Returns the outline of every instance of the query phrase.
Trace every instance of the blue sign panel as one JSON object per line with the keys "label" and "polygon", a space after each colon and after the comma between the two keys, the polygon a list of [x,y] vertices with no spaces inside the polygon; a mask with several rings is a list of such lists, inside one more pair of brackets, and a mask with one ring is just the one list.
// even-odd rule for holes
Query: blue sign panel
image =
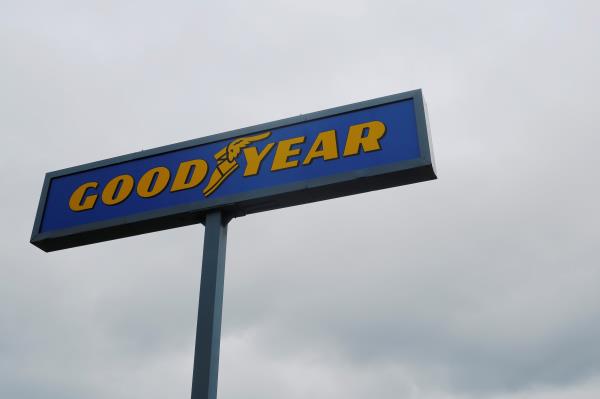
{"label": "blue sign panel", "polygon": [[435,179],[421,91],[405,93],[181,143],[47,174],[32,237],[32,243],[48,251],[200,222],[208,210],[221,209],[233,217],[255,212],[431,179]]}

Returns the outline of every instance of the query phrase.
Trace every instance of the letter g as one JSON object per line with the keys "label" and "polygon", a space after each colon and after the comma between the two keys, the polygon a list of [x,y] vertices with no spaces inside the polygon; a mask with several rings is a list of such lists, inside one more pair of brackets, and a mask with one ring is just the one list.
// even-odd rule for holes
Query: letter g
{"label": "letter g", "polygon": [[98,187],[98,182],[87,182],[78,187],[73,193],[70,198],[69,203],[69,208],[73,211],[77,211],[75,212],[86,210],[93,208],[96,202],[98,195],[96,194],[86,196],[88,189],[94,189]]}

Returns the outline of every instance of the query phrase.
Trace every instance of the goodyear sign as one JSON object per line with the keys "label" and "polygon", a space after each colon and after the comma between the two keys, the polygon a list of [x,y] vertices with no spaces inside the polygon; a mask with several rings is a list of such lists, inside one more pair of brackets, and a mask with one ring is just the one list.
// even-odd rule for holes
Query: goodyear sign
{"label": "goodyear sign", "polygon": [[436,178],[431,155],[422,92],[418,90],[238,130],[58,171],[46,174],[31,242],[46,251],[50,251],[200,222],[209,210],[221,209],[233,217],[251,213],[432,179]]}

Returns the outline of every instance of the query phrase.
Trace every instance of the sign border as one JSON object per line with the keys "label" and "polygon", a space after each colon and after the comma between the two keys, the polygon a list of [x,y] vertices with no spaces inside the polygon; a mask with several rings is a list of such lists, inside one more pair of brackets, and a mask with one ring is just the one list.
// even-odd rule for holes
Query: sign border
{"label": "sign border", "polygon": [[[421,89],[410,91],[324,110],[199,138],[46,173],[40,198],[30,242],[46,252],[141,234],[203,222],[207,213],[219,209],[226,213],[230,218],[258,212],[296,205],[429,180],[437,179],[432,153],[425,106]],[[359,169],[349,172],[271,187],[214,199],[204,199],[188,204],[140,213],[133,216],[120,217],[40,234],[41,225],[51,179],[112,165],[140,159],[258,132],[272,130],[283,127],[410,99],[414,102],[420,158],[379,166]]]}

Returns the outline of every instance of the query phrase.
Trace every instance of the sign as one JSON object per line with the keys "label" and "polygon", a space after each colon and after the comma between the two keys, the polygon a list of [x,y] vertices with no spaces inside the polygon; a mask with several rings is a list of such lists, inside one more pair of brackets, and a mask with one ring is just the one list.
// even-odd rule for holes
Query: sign
{"label": "sign", "polygon": [[423,99],[420,90],[408,92],[224,133],[48,173],[45,178],[31,240],[33,244],[46,251],[51,251],[201,222],[210,211],[219,210],[231,217],[395,186],[435,179]]}
{"label": "sign", "polygon": [[46,175],[30,242],[45,251],[51,251],[201,222],[205,224],[204,244],[191,395],[192,399],[216,399],[223,297],[227,226],[231,218],[257,212],[428,180],[436,178],[431,152],[424,103],[421,91],[417,90],[291,118],[53,172]]}

